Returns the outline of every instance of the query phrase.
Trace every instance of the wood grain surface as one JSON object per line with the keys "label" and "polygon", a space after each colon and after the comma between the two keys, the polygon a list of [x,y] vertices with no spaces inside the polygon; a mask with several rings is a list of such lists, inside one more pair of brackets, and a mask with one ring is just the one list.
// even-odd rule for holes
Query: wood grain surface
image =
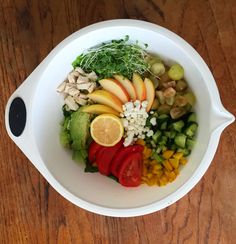
{"label": "wood grain surface", "polygon": [[83,243],[87,244],[96,243],[146,244],[187,243],[222,243],[236,243],[236,123],[232,124],[223,132],[217,152],[211,165],[202,179],[192,191],[176,203],[161,211],[141,217],[129,218],[117,218],[100,216],[78,208],[63,198],[50,186],[9,138],[5,130],[4,119],[5,106],[9,97],[14,91],[54,47],[67,36],[85,26],[99,21],[120,18],[130,18],[146,20],[163,26],[180,35],[192,45],[200,54],[209,66],[216,80],[223,104],[232,113],[236,116],[236,4],[235,0],[99,0],[4,0],[0,0],[0,91],[1,97],[0,110],[1,114],[0,141],[1,145],[0,158],[0,243],[34,243]]}

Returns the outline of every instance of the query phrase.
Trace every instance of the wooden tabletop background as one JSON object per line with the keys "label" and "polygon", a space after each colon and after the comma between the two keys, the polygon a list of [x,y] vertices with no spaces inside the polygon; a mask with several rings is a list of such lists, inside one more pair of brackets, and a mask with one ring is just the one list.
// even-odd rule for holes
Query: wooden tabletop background
{"label": "wooden tabletop background", "polygon": [[218,149],[213,161],[206,174],[192,191],[176,203],[165,209],[142,217],[126,218],[117,218],[101,216],[88,212],[75,206],[63,198],[52,188],[8,137],[5,129],[4,120],[5,105],[9,97],[14,91],[35,68],[59,42],[72,33],[87,25],[104,20],[122,18],[130,18],[146,20],[163,26],[178,34],[191,44],[201,55],[212,71],[217,83],[223,104],[230,112],[236,115],[236,4],[235,0],[135,0],[77,0],[0,0],[0,92],[1,96],[0,159],[0,243],[41,243],[81,243],[85,244],[96,243],[114,243],[131,244],[201,243],[236,243],[236,122],[226,128],[222,135]]}

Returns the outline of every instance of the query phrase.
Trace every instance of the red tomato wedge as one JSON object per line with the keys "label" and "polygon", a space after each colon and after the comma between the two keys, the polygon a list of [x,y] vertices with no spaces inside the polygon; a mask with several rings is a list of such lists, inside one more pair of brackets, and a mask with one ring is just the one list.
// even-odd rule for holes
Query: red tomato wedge
{"label": "red tomato wedge", "polygon": [[140,152],[136,152],[129,155],[128,156],[124,161],[120,167],[118,179],[120,184],[127,187],[133,187],[138,186],[141,184],[142,166],[142,155]]}
{"label": "red tomato wedge", "polygon": [[99,152],[96,157],[96,162],[98,166],[98,169],[101,174],[108,175],[111,173],[110,169],[110,165],[113,159],[113,158],[117,152],[121,147],[123,144],[123,140],[122,140],[115,145],[116,146],[108,147],[102,147],[102,148]]}
{"label": "red tomato wedge", "polygon": [[95,162],[96,158],[97,155],[101,148],[102,150],[103,146],[100,145],[94,141],[92,141],[89,146],[88,155],[88,159],[90,163],[91,163]]}
{"label": "red tomato wedge", "polygon": [[133,154],[135,152],[142,152],[143,150],[143,146],[141,145],[133,145],[131,146],[125,147],[121,147],[115,156],[111,164],[111,171],[114,176],[118,177],[119,170],[120,166],[128,155]]}

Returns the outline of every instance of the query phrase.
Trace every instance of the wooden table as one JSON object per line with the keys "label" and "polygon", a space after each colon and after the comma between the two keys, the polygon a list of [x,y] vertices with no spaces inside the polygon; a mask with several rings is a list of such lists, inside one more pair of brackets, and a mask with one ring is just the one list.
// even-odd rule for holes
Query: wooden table
{"label": "wooden table", "polygon": [[1,122],[0,136],[1,140],[0,165],[0,243],[86,243],[134,243],[150,244],[181,243],[236,243],[236,123],[232,124],[223,132],[217,152],[209,169],[203,178],[192,191],[176,203],[161,211],[141,217],[129,218],[116,218],[100,216],[78,208],[60,196],[44,179],[8,137],[5,129],[3,116],[6,102],[11,94],[57,44],[74,31],[97,21],[120,18],[133,18],[145,20],[161,25],[180,35],[192,45],[202,56],[214,74],[224,106],[232,113],[236,115],[236,50],[235,46],[236,36],[236,0],[194,0],[190,1],[184,0],[163,1],[151,0],[112,0],[108,1],[85,0],[81,1],[65,0],[34,0],[30,1],[22,0],[0,0],[0,62]]}

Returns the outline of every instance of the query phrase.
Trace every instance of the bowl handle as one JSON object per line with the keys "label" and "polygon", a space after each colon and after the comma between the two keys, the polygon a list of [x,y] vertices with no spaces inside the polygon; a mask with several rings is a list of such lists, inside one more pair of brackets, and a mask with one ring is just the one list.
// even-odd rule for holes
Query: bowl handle
{"label": "bowl handle", "polygon": [[6,105],[5,112],[5,124],[7,132],[9,136],[14,142],[30,160],[34,165],[36,161],[32,158],[36,155],[39,155],[34,136],[33,132],[32,119],[32,110],[34,98],[40,76],[41,76],[41,69],[40,64],[28,77],[15,91],[11,96],[8,101]]}

